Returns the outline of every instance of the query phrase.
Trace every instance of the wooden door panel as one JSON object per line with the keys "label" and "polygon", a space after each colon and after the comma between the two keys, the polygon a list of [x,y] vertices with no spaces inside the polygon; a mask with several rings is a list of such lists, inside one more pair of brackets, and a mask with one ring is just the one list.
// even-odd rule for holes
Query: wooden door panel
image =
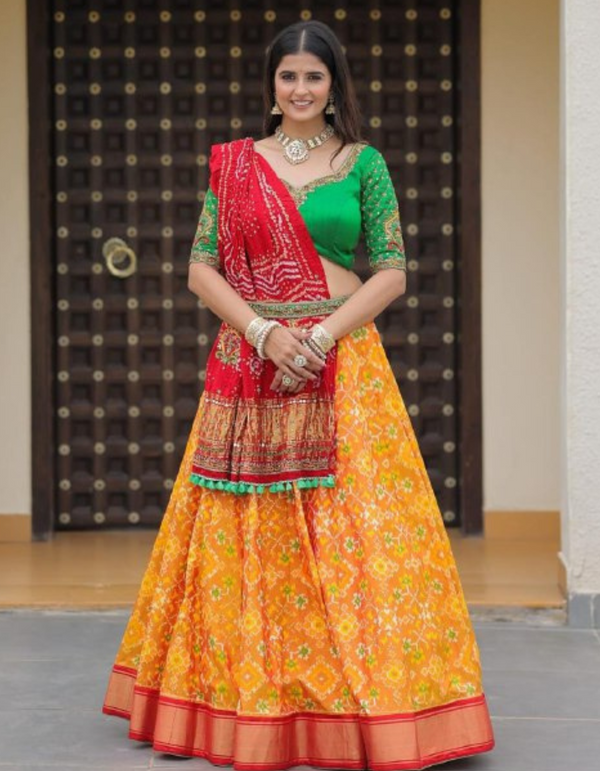
{"label": "wooden door panel", "polygon": [[[262,119],[262,65],[265,47],[281,27],[311,15],[332,25],[346,47],[364,113],[366,137],[385,154],[397,189],[409,264],[408,293],[377,319],[389,357],[414,425],[436,495],[447,524],[460,524],[456,368],[458,353],[456,306],[458,257],[455,241],[457,68],[455,3],[438,0],[333,3],[275,2],[268,8],[256,0],[237,4],[191,0],[54,0],[51,24],[54,169],[54,270],[56,365],[56,453],[57,529],[158,525],[168,500],[202,388],[207,356],[219,323],[187,289],[187,259],[207,181],[207,163],[210,144],[246,135],[259,136]],[[126,279],[112,275],[102,250],[108,240],[117,237],[133,250],[138,265]],[[364,252],[361,248],[358,271],[367,276]],[[121,253],[120,266],[128,266],[130,258]]]}

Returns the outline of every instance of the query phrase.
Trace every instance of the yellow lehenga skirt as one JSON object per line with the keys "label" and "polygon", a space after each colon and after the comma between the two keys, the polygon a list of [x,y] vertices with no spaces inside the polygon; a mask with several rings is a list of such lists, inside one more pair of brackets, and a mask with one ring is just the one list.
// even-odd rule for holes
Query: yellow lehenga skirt
{"label": "yellow lehenga skirt", "polygon": [[336,390],[337,460],[336,487],[241,495],[198,487],[188,480],[202,409],[202,397],[172,494],[110,676],[103,712],[129,719],[129,738],[151,742],[155,750],[183,756],[198,756],[239,769],[284,769],[298,764],[353,769],[419,769],[454,758],[489,751],[495,743],[482,683],[479,652],[448,538],[407,412],[373,322],[339,340]]}

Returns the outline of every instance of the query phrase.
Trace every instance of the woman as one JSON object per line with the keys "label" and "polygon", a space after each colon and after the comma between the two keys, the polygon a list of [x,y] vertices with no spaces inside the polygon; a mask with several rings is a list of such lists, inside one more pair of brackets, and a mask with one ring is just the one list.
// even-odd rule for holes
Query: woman
{"label": "woman", "polygon": [[[492,749],[494,740],[481,680],[479,654],[446,532],[408,416],[372,319],[405,290],[406,266],[397,202],[387,167],[379,151],[361,141],[356,99],[341,46],[329,28],[313,20],[292,25],[279,33],[266,54],[265,87],[267,106],[264,140],[246,139],[212,146],[210,181],[190,259],[189,286],[223,321],[208,363],[206,381],[181,468],[111,675],[103,711],[130,719],[130,738],[152,742],[156,750],[184,756],[199,756],[240,769],[281,769],[300,764],[340,768],[415,769]],[[350,268],[361,228],[364,234],[373,275],[363,284]]]}

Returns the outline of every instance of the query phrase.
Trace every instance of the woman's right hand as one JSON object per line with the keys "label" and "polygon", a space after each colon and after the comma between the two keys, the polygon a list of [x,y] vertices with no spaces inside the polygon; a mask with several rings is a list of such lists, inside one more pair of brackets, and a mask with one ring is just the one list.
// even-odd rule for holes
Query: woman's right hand
{"label": "woman's right hand", "polygon": [[[277,367],[281,372],[296,380],[316,380],[319,372],[324,368],[325,363],[309,349],[302,344],[302,340],[307,339],[311,334],[309,330],[291,327],[277,326],[269,334],[264,346],[264,353]],[[301,354],[306,360],[306,364],[301,367],[294,363],[294,358]]]}

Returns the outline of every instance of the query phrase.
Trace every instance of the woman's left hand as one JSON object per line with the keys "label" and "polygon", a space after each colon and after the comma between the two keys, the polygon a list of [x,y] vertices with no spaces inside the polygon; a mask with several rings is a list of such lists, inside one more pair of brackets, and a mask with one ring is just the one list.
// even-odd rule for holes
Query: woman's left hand
{"label": "woman's left hand", "polygon": [[[283,393],[296,394],[303,390],[307,382],[305,378],[290,375],[280,368],[277,368],[275,376],[271,384],[271,389]],[[300,327],[288,327],[287,330],[295,337],[301,341],[308,336],[308,330]],[[286,381],[292,380],[291,384]]]}

